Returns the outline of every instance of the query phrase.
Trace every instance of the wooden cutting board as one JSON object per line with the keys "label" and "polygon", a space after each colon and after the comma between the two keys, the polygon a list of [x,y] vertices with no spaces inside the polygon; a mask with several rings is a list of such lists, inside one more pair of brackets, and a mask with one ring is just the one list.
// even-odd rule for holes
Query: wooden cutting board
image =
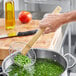
{"label": "wooden cutting board", "polygon": [[[12,42],[23,42],[27,43],[33,36],[33,35],[29,36],[17,37],[10,38],[0,39],[0,60],[2,60],[7,56],[9,55],[9,47]],[[18,32],[22,32],[30,30],[38,29],[39,25],[39,20],[32,20],[30,23],[26,24],[22,24],[17,18],[16,20],[16,27],[14,31]],[[42,35],[34,45],[33,48],[48,48],[50,46],[52,38],[53,38],[54,34],[55,33],[49,33],[51,34]],[[7,34],[9,32],[11,31],[7,31],[6,32],[5,27],[4,19],[0,19],[0,35]]]}

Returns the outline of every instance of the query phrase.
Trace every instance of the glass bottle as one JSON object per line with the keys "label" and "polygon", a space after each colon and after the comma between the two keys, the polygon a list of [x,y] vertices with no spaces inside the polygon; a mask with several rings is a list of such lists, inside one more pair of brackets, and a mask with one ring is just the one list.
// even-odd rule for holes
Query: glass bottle
{"label": "glass bottle", "polygon": [[5,3],[5,26],[6,30],[11,30],[15,28],[15,15],[14,4],[14,0],[6,0]]}

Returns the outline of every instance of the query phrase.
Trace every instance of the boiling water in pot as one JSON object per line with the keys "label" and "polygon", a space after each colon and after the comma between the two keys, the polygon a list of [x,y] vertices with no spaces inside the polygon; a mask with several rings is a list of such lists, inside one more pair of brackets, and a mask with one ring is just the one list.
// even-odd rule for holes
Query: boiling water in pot
{"label": "boiling water in pot", "polygon": [[37,59],[36,64],[35,62],[34,66],[32,66],[29,68],[27,68],[25,69],[14,64],[8,67],[7,71],[9,75],[10,76],[58,76],[65,71],[64,70],[64,69],[62,65],[55,61],[48,59],[42,58],[44,59],[41,58],[39,59]]}

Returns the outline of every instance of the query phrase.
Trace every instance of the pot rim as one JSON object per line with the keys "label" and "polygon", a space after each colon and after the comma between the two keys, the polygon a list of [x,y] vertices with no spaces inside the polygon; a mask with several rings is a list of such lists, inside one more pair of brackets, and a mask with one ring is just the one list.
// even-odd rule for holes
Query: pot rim
{"label": "pot rim", "polygon": [[[62,72],[61,76],[65,71],[66,73],[67,68],[68,70],[68,66],[67,59],[66,58],[56,51],[50,49],[38,48],[32,48],[30,49],[35,49],[47,51],[54,52],[61,56],[65,61],[66,63],[67,64],[65,69],[64,72]],[[7,72],[6,73],[4,69],[3,71],[4,67],[3,69],[4,62],[11,56],[9,55],[3,60],[2,65],[3,74],[4,73],[9,76]],[[21,51],[17,51],[15,52],[19,52]],[[12,55],[14,54],[13,52]]]}

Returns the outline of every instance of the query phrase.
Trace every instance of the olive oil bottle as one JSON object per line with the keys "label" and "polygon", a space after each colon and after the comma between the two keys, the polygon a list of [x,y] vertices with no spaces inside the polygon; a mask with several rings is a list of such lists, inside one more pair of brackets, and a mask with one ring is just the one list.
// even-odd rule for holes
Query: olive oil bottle
{"label": "olive oil bottle", "polygon": [[14,4],[14,0],[6,0],[5,5],[5,26],[6,30],[11,30],[15,28],[15,15]]}

